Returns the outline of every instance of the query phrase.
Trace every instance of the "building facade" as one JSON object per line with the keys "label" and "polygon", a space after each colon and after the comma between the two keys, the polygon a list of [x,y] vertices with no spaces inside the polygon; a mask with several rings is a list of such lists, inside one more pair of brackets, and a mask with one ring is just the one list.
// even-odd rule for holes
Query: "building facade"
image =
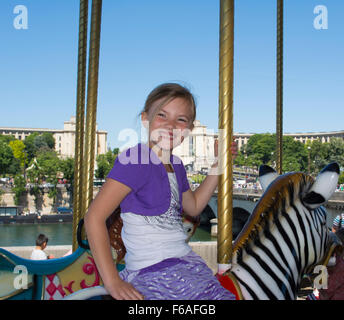
{"label": "building facade", "polygon": [[[302,143],[313,142],[314,140],[318,140],[322,143],[329,143],[331,138],[339,138],[344,139],[344,130],[340,131],[322,132],[295,133],[285,133],[282,135],[286,136],[290,136],[296,141],[298,141]],[[247,143],[250,137],[254,135],[254,133],[234,133],[235,139],[238,145],[238,147],[239,151],[241,147]]]}
{"label": "building facade", "polygon": [[[69,121],[64,121],[64,129],[54,129],[32,128],[0,127],[0,134],[8,135],[12,135],[19,140],[23,140],[29,135],[36,132],[41,133],[47,132],[52,133],[55,140],[55,150],[61,158],[74,157],[75,155],[75,140],[76,120],[75,116],[72,116]],[[95,155],[107,153],[107,131],[96,130],[96,134]]]}
{"label": "building facade", "polygon": [[[206,168],[208,168],[215,162],[214,147],[215,140],[218,140],[218,133],[209,131],[206,126],[201,124],[197,119],[194,123],[194,128],[190,135],[185,139],[181,145],[174,149],[174,153],[181,158],[186,168],[195,171],[201,171]],[[315,140],[321,141],[322,143],[329,142],[331,138],[339,138],[344,139],[344,130],[340,131],[324,132],[300,133],[285,133],[284,136],[291,136],[293,139],[302,143],[312,142]],[[239,150],[249,141],[250,137],[254,135],[254,133],[233,133]]]}
{"label": "building facade", "polygon": [[[207,169],[215,162],[214,145],[216,140],[218,140],[218,133],[210,130],[198,120],[194,120],[194,128],[189,136],[185,138],[182,144],[174,149],[174,154],[181,158],[187,170],[194,171],[202,171]],[[48,129],[22,128],[0,127],[0,134],[13,135],[16,139],[23,140],[32,133],[37,132],[41,133],[48,132],[52,133],[55,139],[55,151],[63,158],[70,157],[74,157],[75,153],[75,137],[76,119],[73,115],[69,121],[64,121],[64,129]],[[286,133],[283,135],[293,137],[293,139],[302,143],[306,143],[309,141],[320,140],[322,143],[329,142],[331,138],[340,138],[344,139],[344,130],[340,131],[303,133]],[[96,146],[95,151],[96,155],[107,153],[107,131],[96,130]],[[246,144],[254,133],[233,133],[239,150]]]}
{"label": "building facade", "polygon": [[191,171],[201,171],[209,168],[213,164],[215,160],[214,147],[215,142],[218,138],[218,136],[215,132],[208,130],[206,126],[201,124],[199,120],[194,120],[194,128],[189,136],[185,138],[182,144],[175,148],[173,153],[179,157],[180,157],[187,169]]}

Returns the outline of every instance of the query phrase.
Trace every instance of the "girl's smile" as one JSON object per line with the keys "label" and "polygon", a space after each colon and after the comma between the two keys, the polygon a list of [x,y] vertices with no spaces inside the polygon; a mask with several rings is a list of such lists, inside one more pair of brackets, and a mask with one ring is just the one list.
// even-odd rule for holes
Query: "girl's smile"
{"label": "girl's smile", "polygon": [[162,107],[155,106],[150,112],[142,112],[142,121],[149,121],[149,146],[152,148],[156,146],[163,150],[171,150],[182,143],[184,139],[192,129],[193,125],[192,123],[192,111],[190,106],[184,98],[175,98]]}

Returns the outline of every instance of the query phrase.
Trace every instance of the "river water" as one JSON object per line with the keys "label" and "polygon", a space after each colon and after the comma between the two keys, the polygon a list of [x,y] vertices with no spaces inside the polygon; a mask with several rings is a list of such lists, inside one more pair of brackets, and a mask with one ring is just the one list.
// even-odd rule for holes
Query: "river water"
{"label": "river water", "polygon": [[[72,245],[72,223],[57,223],[55,224],[20,224],[0,225],[0,247],[17,246],[34,246],[37,235],[41,233],[45,234],[49,239],[48,245]],[[199,227],[190,241],[216,241],[217,238],[211,237],[209,228]],[[257,202],[233,199],[233,207],[241,207],[250,212],[252,212]],[[327,209],[328,213],[327,225],[330,227],[335,216],[339,214],[339,211],[331,209]]]}

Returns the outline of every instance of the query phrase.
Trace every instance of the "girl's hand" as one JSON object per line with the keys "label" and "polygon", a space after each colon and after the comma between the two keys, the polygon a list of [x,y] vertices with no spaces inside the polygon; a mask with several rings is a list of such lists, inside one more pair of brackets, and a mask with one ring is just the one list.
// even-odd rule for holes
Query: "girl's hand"
{"label": "girl's hand", "polygon": [[237,157],[238,153],[238,148],[237,144],[235,140],[235,137],[233,137],[233,141],[231,145],[231,151],[233,160]]}
{"label": "girl's hand", "polygon": [[144,300],[144,296],[138,291],[129,283],[124,281],[120,278],[118,278],[111,287],[106,287],[107,290],[112,297],[117,300]]}
{"label": "girl's hand", "polygon": [[[214,149],[214,153],[216,160],[212,165],[210,171],[207,173],[210,175],[219,175],[218,166],[218,140],[215,140]],[[236,138],[234,137],[233,136],[233,141],[231,145],[231,149],[232,157],[233,161],[235,159],[238,153],[237,154],[238,147],[237,149],[237,144],[234,139]]]}
{"label": "girl's hand", "polygon": [[[235,141],[235,137],[233,137],[233,141],[231,145],[231,151],[233,159],[233,161],[236,157],[238,153],[238,149],[237,144]],[[215,140],[214,147],[214,154],[217,159],[218,156],[218,140]],[[212,167],[216,167],[217,163],[217,161],[216,161]]]}

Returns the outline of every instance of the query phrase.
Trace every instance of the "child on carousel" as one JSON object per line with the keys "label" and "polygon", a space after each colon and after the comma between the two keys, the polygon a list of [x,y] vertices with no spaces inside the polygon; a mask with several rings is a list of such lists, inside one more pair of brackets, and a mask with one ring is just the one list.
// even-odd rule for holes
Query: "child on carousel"
{"label": "child on carousel", "polygon": [[[196,108],[193,95],[184,87],[175,83],[166,83],[155,88],[148,96],[141,114],[141,119],[148,131],[148,144],[141,143],[121,153],[117,158],[101,190],[91,204],[85,218],[85,226],[91,250],[106,289],[113,298],[120,300],[163,300],[216,300],[232,300],[236,297],[230,292],[223,288],[201,257],[197,255],[185,241],[187,237],[182,224],[182,211],[191,216],[200,215],[210,199],[218,183],[218,175],[212,171],[193,193],[190,189],[183,163],[180,159],[172,154],[173,149],[182,143],[184,139],[193,128],[193,123],[196,117]],[[125,269],[118,273],[112,257],[108,233],[106,227],[106,220],[119,205],[121,209],[121,217],[123,221],[122,238],[126,248]],[[235,155],[235,144],[233,143],[231,152]],[[211,168],[216,171],[217,162]]]}

